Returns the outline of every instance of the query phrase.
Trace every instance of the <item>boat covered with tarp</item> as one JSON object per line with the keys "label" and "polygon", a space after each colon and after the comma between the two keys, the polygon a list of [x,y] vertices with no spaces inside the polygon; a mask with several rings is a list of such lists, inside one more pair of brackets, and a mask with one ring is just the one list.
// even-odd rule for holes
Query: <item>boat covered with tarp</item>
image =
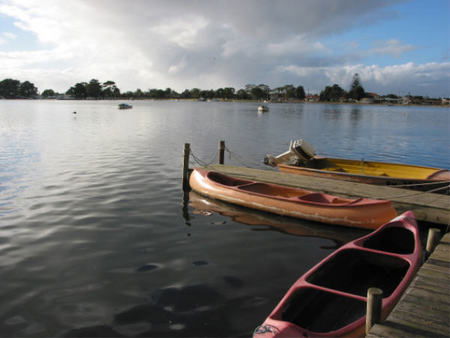
{"label": "boat covered with tarp", "polygon": [[119,109],[131,109],[132,107],[132,105],[125,103],[120,103],[118,106]]}

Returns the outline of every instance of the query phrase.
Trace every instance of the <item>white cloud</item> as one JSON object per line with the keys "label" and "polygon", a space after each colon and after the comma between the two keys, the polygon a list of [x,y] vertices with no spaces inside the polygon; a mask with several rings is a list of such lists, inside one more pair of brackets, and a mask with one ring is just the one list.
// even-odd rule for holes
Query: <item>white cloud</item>
{"label": "white cloud", "polygon": [[[396,76],[386,74],[380,66],[371,73],[368,66],[359,65],[369,52],[398,56],[414,48],[397,40],[387,41],[358,56],[354,50],[358,45],[356,41],[351,41],[351,53],[345,53],[345,49],[333,50],[321,40],[329,36],[391,17],[394,13],[389,9],[392,1],[380,0],[355,1],[351,0],[285,0],[281,3],[267,0],[220,0],[215,1],[145,0],[124,1],[120,0],[72,0],[63,4],[58,0],[4,0],[0,5],[0,13],[13,17],[17,26],[35,36],[40,42],[41,49],[28,52],[0,52],[0,78],[13,77],[34,82],[40,88],[52,88],[62,92],[75,83],[96,78],[101,81],[114,80],[122,90],[127,90],[170,87],[179,90],[192,87],[215,88],[226,86],[242,87],[247,83],[266,83],[271,86],[293,83],[320,89],[332,82],[345,83],[355,69],[366,71],[371,84],[388,89],[397,86]],[[431,89],[434,77],[439,85],[442,75],[432,71],[427,79]],[[412,78],[406,71],[397,75]],[[427,69],[432,66],[422,65]]]}
{"label": "white cloud", "polygon": [[399,40],[393,39],[385,41],[379,41],[375,43],[376,47],[370,50],[369,52],[385,55],[391,55],[389,56],[399,57],[403,54],[410,51],[414,50],[417,48],[415,46],[406,44],[402,44]]}
{"label": "white cloud", "polygon": [[337,66],[329,67],[300,67],[293,65],[285,67],[279,70],[285,72],[294,74],[305,81],[305,83],[316,84],[316,87],[312,86],[310,87],[313,91],[318,92],[323,89],[322,83],[324,82],[330,85],[336,83],[345,89],[349,89],[352,78],[355,73],[359,74],[364,88],[368,91],[377,92],[380,94],[395,93],[405,95],[409,92],[415,95],[419,95],[429,92],[436,96],[448,96],[448,85],[450,77],[450,62],[442,63],[435,63],[417,64],[410,62],[408,63],[390,66],[366,65]]}
{"label": "white cloud", "polygon": [[4,32],[0,33],[0,45],[8,43],[10,40],[14,40],[16,37],[17,36],[13,33],[9,32]]}

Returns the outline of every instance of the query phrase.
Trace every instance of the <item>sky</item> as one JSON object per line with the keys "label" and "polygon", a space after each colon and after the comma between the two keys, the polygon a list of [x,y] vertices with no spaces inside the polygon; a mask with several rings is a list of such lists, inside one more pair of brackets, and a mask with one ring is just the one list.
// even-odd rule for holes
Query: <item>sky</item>
{"label": "sky", "polygon": [[273,88],[289,84],[296,86],[302,85],[308,93],[319,93],[325,86],[337,84],[348,91],[354,74],[358,73],[365,91],[381,94],[418,95],[437,97],[450,97],[449,17],[450,13],[450,0],[213,0],[69,0],[0,0],[0,79],[11,78],[34,83],[41,92],[48,87],[62,93],[78,82],[86,82],[94,78],[102,82],[114,80],[121,91],[156,88],[171,88],[178,91],[191,88],[214,89],[225,87],[243,88],[247,84],[265,84]]}

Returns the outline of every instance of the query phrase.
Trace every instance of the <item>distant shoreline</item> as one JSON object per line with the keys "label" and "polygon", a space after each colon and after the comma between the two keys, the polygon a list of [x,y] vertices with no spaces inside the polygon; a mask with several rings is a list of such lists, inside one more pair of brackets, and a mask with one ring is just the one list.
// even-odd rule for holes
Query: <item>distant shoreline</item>
{"label": "distant shoreline", "polygon": [[199,102],[205,103],[218,102],[228,103],[233,102],[242,102],[264,104],[316,104],[339,105],[349,105],[380,106],[403,107],[444,107],[450,108],[450,104],[422,104],[414,103],[410,104],[380,103],[347,102],[314,101],[295,100],[283,101],[250,100],[246,100],[230,99],[231,100],[224,99],[202,100],[190,98],[160,98],[162,99],[154,98],[119,98],[97,99],[68,99],[46,98],[0,98],[0,102],[4,100],[7,101],[176,101]]}

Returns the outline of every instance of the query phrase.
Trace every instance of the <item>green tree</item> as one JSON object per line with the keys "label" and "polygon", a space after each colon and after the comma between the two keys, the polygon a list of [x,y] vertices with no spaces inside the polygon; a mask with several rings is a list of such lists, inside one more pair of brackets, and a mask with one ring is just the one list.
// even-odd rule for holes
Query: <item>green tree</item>
{"label": "green tree", "polygon": [[86,86],[86,95],[89,97],[97,98],[101,97],[102,93],[102,87],[100,83],[97,79],[91,79],[87,85]]}
{"label": "green tree", "polygon": [[55,90],[50,89],[46,89],[42,92],[41,96],[45,98],[49,97],[52,97],[56,95],[57,94],[53,91]]}
{"label": "green tree", "polygon": [[346,92],[339,85],[335,84],[332,86],[327,86],[320,94],[320,101],[330,101],[335,102],[339,100],[341,98],[346,96]]}
{"label": "green tree", "polygon": [[192,98],[191,91],[187,89],[185,89],[180,95],[180,97],[185,99]]}
{"label": "green tree", "polygon": [[5,79],[0,82],[0,97],[9,98],[14,98],[18,96],[19,96],[20,82],[19,80],[9,79]]}
{"label": "green tree", "polygon": [[200,89],[196,88],[194,88],[190,90],[190,94],[192,98],[194,98],[198,99],[200,96]]}
{"label": "green tree", "polygon": [[83,82],[79,83],[77,83],[66,92],[67,95],[69,95],[73,96],[78,99],[85,99],[87,95],[87,93],[86,86],[87,88],[87,83]]}
{"label": "green tree", "polygon": [[102,91],[102,96],[107,98],[118,97],[120,96],[120,91],[117,87],[114,81],[110,81],[110,80],[105,82],[101,85]]}
{"label": "green tree", "polygon": [[33,97],[37,95],[38,91],[34,84],[28,81],[24,81],[26,82],[21,83],[19,88],[19,92],[20,96],[29,98]]}
{"label": "green tree", "polygon": [[285,95],[285,100],[293,98],[297,97],[296,96],[296,90],[294,86],[292,85],[285,85],[283,88]]}
{"label": "green tree", "polygon": [[254,99],[259,100],[268,98],[267,97],[267,95],[265,91],[259,87],[255,87],[251,89],[251,98]]}
{"label": "green tree", "polygon": [[295,96],[296,98],[301,100],[305,99],[305,92],[303,86],[298,86],[296,89]]}
{"label": "green tree", "polygon": [[235,96],[235,89],[231,87],[227,87],[223,89],[224,93],[224,98],[227,99],[233,99]]}
{"label": "green tree", "polygon": [[143,97],[144,95],[143,91],[142,90],[138,88],[133,94],[134,97],[139,98]]}
{"label": "green tree", "polygon": [[353,79],[351,87],[349,92],[348,93],[348,97],[356,100],[360,100],[362,98],[366,95],[363,87],[362,87],[360,79],[358,73],[355,73],[353,77]]}
{"label": "green tree", "polygon": [[246,100],[250,99],[250,95],[248,94],[246,90],[242,89],[239,89],[236,94],[237,99],[242,100]]}
{"label": "green tree", "polygon": [[225,98],[225,93],[223,88],[218,88],[215,92],[215,97],[219,98],[223,98],[221,99]]}

